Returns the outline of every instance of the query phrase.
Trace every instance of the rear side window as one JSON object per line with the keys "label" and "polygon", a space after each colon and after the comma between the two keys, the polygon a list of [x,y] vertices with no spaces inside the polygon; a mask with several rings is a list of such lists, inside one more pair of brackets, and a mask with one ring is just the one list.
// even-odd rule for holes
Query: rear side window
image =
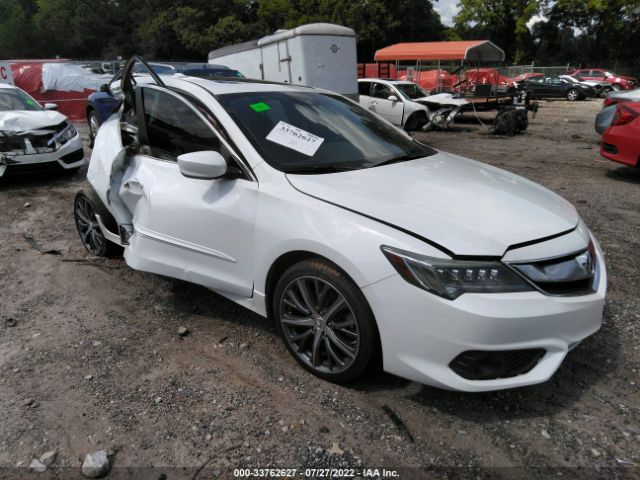
{"label": "rear side window", "polygon": [[217,137],[210,126],[200,118],[188,104],[169,93],[149,88],[142,89],[144,114],[149,147],[153,156],[164,160],[176,161],[179,155],[196,151],[219,150],[219,142]]}
{"label": "rear side window", "polygon": [[370,96],[371,82],[358,82],[359,95],[361,95]]}

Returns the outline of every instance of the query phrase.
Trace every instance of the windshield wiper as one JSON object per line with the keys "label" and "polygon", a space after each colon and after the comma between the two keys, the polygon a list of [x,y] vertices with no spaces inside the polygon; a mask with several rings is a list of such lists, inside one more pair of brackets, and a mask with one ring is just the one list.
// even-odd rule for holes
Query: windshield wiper
{"label": "windshield wiper", "polygon": [[343,172],[353,170],[355,169],[352,167],[343,167],[332,165],[310,165],[306,166],[302,166],[289,169],[285,170],[285,173],[292,174],[300,174],[311,173],[315,174],[330,173]]}
{"label": "windshield wiper", "polygon": [[411,155],[408,154],[393,158],[371,166],[372,167],[377,167],[397,163],[413,160],[421,158],[428,156],[427,154],[415,154]]}

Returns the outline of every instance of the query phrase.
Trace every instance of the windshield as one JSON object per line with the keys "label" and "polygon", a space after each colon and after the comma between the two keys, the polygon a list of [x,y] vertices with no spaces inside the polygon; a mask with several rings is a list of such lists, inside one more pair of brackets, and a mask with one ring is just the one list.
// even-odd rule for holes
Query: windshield
{"label": "windshield", "polygon": [[230,69],[223,69],[201,68],[195,68],[193,69],[185,69],[181,72],[185,74],[185,75],[205,78],[209,77],[213,78],[217,77],[236,78],[245,78],[239,71]]}
{"label": "windshield", "polygon": [[424,89],[417,84],[409,83],[403,83],[399,84],[394,85],[400,93],[405,99],[410,100],[424,97],[429,96],[429,92]]}
{"label": "windshield", "polygon": [[434,150],[416,141],[358,105],[340,96],[314,92],[252,92],[218,95],[217,99],[237,124],[261,156],[274,168],[289,173],[323,173],[373,167],[381,164],[418,158],[434,154]]}
{"label": "windshield", "polygon": [[0,89],[0,111],[23,110],[41,110],[40,105],[28,95],[20,90],[16,89],[4,89]]}

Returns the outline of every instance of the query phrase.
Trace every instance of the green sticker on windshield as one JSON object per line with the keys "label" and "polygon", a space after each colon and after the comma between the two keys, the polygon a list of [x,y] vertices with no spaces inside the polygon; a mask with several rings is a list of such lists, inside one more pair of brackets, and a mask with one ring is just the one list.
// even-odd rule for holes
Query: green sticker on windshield
{"label": "green sticker on windshield", "polygon": [[252,109],[256,112],[262,112],[270,110],[270,106],[267,104],[263,102],[260,102],[252,104],[250,106],[251,110]]}
{"label": "green sticker on windshield", "polygon": [[27,104],[31,106],[35,105],[34,104],[34,101],[32,99],[28,98],[27,97],[26,102]]}

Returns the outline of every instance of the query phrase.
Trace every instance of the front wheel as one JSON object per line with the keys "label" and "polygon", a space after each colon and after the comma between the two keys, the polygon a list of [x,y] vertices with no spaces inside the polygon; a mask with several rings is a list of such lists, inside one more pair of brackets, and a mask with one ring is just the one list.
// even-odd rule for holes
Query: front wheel
{"label": "front wheel", "polygon": [[351,382],[361,375],[373,361],[378,352],[379,338],[373,314],[361,291],[351,279],[332,264],[322,259],[313,259],[303,261],[289,268],[278,281],[273,297],[273,310],[277,326],[288,350],[303,367],[318,377],[337,383]]}
{"label": "front wheel", "polygon": [[571,89],[567,91],[566,96],[567,100],[571,101],[575,101],[579,99],[580,95],[578,91],[575,89]]}
{"label": "front wheel", "polygon": [[117,255],[122,252],[122,247],[113,243],[106,239],[101,229],[95,214],[99,214],[104,224],[108,227],[110,223],[115,223],[110,214],[96,195],[79,192],[76,196],[74,202],[74,217],[76,225],[81,241],[90,254],[99,257],[108,257]]}

